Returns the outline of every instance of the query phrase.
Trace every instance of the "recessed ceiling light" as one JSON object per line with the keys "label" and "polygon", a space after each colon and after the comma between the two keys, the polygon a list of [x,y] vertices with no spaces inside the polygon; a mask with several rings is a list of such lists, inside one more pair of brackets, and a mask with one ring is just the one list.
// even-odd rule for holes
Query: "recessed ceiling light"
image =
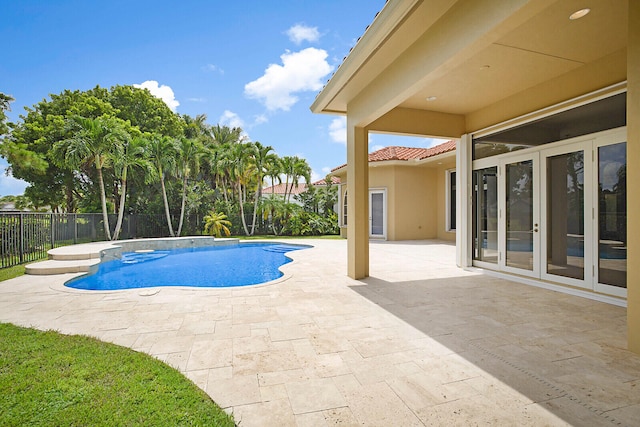
{"label": "recessed ceiling light", "polygon": [[588,8],[583,8],[585,9],[581,9],[571,14],[569,18],[571,20],[576,20],[581,18],[587,15],[590,11],[590,9]]}
{"label": "recessed ceiling light", "polygon": [[438,98],[435,96],[430,96],[425,99],[430,102],[433,101],[434,101]]}

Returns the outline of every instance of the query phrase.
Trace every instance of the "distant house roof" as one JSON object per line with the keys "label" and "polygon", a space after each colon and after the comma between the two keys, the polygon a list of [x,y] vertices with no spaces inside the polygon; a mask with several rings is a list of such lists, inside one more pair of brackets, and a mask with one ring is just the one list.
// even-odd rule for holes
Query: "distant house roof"
{"label": "distant house roof", "polygon": [[[286,183],[281,183],[274,186],[263,188],[262,193],[264,195],[274,194],[283,195],[285,194],[285,187]],[[291,192],[292,195],[296,195],[305,192],[307,189],[307,183],[301,183],[296,185]],[[324,177],[323,179],[316,181],[311,184],[314,186],[322,186],[326,185],[326,180]],[[332,184],[340,184],[340,178],[334,176],[330,176]],[[291,183],[289,183],[289,187],[291,187]]]}
{"label": "distant house roof", "polygon": [[[408,147],[394,146],[386,147],[371,153],[369,153],[368,158],[369,162],[389,161],[396,160],[400,161],[415,160],[421,160],[454,151],[456,147],[456,142],[452,140],[430,148],[424,148]],[[346,166],[346,164],[344,164],[331,170],[332,172],[336,171]]]}
{"label": "distant house roof", "polygon": [[[322,179],[312,183],[312,185],[317,186],[323,186],[327,184],[326,182],[326,178],[324,178]],[[330,176],[331,182],[333,184],[340,184],[340,178],[335,176]]]}

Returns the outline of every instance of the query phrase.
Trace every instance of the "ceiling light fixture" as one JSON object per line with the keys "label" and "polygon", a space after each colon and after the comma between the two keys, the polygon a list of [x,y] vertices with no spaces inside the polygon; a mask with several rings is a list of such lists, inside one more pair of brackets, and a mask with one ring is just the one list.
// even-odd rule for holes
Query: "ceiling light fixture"
{"label": "ceiling light fixture", "polygon": [[583,8],[585,9],[581,9],[571,14],[569,17],[570,20],[576,20],[581,18],[587,15],[590,11],[590,9],[588,8]]}
{"label": "ceiling light fixture", "polygon": [[480,68],[480,70],[487,70],[491,68],[490,65],[482,65]]}
{"label": "ceiling light fixture", "polygon": [[438,98],[435,96],[430,96],[425,99],[430,102],[433,101],[434,101]]}

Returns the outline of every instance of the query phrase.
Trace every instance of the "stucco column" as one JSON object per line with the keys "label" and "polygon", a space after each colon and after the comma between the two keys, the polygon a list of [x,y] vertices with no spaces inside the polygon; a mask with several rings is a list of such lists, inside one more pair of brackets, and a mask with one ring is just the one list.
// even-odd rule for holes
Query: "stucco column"
{"label": "stucco column", "polygon": [[472,140],[471,135],[465,134],[457,141],[456,148],[456,238],[456,264],[460,267],[464,268],[472,265],[471,247],[472,241],[472,209],[471,200],[472,146]]}
{"label": "stucco column", "polygon": [[368,191],[368,132],[363,128],[354,126],[347,117],[347,234],[348,256],[348,276],[354,279],[361,279],[369,276],[369,235],[368,228],[369,220]]}
{"label": "stucco column", "polygon": [[640,222],[637,217],[640,211],[640,190],[634,183],[640,182],[640,28],[637,24],[640,20],[640,1],[628,1],[628,40],[627,63],[627,82],[628,86],[627,101],[627,181],[630,185],[627,186],[627,208],[628,216],[627,225],[628,247],[628,257],[627,264],[628,268],[627,283],[628,292],[627,301],[628,306],[627,311],[628,346],[630,350],[640,354],[640,237]]}

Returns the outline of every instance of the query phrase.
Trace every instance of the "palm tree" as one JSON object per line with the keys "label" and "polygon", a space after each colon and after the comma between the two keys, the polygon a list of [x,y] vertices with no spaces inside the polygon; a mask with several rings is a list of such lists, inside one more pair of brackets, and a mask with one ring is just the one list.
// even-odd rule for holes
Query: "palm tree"
{"label": "palm tree", "polygon": [[104,228],[106,238],[111,241],[103,173],[103,169],[109,166],[113,156],[122,151],[123,145],[130,137],[125,128],[123,120],[113,117],[86,118],[79,116],[75,116],[66,124],[74,134],[70,138],[60,141],[54,145],[54,152],[58,162],[62,165],[67,164],[75,168],[91,164],[95,167],[98,177]]}
{"label": "palm tree", "polygon": [[231,167],[229,171],[231,179],[236,189],[238,197],[237,201],[238,201],[241,219],[242,224],[246,235],[250,235],[246,222],[246,219],[244,213],[244,203],[246,200],[246,187],[251,178],[251,168],[254,167],[251,160],[251,143],[237,143],[231,147],[229,159],[232,161],[228,163]]}
{"label": "palm tree", "polygon": [[212,138],[220,145],[229,144],[234,144],[242,141],[242,129],[238,127],[230,128],[226,125],[220,126],[219,124],[211,127],[210,130]]}
{"label": "palm tree", "polygon": [[160,181],[165,211],[169,232],[171,237],[176,237],[172,225],[165,184],[165,174],[172,172],[175,168],[177,147],[174,139],[170,137],[154,134],[149,143],[149,157],[154,167],[154,178]]}
{"label": "palm tree", "polygon": [[271,196],[274,196],[275,192],[275,185],[276,179],[280,185],[282,181],[281,175],[283,171],[282,160],[275,154],[270,160],[270,161],[267,165],[267,171],[266,176],[271,177]]}
{"label": "palm tree", "polygon": [[259,142],[257,141],[250,146],[252,152],[255,169],[257,185],[257,188],[254,194],[254,205],[252,223],[250,232],[250,236],[254,234],[259,201],[262,199],[262,186],[264,178],[268,170],[268,166],[273,160],[276,154],[270,153],[274,149],[270,146],[264,146]]}
{"label": "palm tree", "polygon": [[230,232],[229,228],[232,224],[224,213],[216,213],[215,211],[211,211],[209,214],[204,217],[205,226],[204,228],[204,232],[210,235],[217,237],[221,237],[222,232],[227,236],[230,236]]}
{"label": "palm tree", "polygon": [[178,145],[177,159],[178,165],[178,173],[182,178],[182,197],[179,223],[176,235],[181,236],[186,202],[188,178],[193,174],[197,174],[200,167],[200,161],[203,151],[202,147],[195,139],[183,138]]}
{"label": "palm tree", "polygon": [[[298,186],[301,178],[305,178],[305,182],[309,185],[310,181],[311,169],[306,160],[297,156],[288,156],[283,159],[283,168],[286,175],[285,200],[289,203],[294,186]],[[288,186],[289,178],[291,178],[291,188],[286,188]]]}
{"label": "palm tree", "polygon": [[121,229],[124,212],[127,187],[128,172],[131,167],[141,167],[149,169],[150,165],[144,156],[146,147],[148,142],[145,138],[138,136],[125,144],[122,151],[114,155],[112,159],[116,173],[120,180],[120,199],[117,223],[113,235],[112,240],[117,240]]}

